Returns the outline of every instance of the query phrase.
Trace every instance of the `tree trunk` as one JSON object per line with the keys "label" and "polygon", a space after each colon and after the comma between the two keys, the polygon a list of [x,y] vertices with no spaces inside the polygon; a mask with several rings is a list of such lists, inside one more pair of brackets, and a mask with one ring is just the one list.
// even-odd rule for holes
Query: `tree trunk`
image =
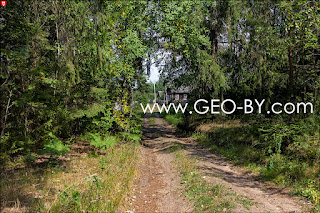
{"label": "tree trunk", "polygon": [[11,90],[9,93],[8,103],[7,101],[6,109],[4,115],[4,117],[2,117],[3,115],[3,111],[1,108],[1,132],[0,141],[4,135],[6,126],[7,119],[9,114],[9,110],[12,105],[10,105],[11,102],[12,92]]}
{"label": "tree trunk", "polygon": [[209,18],[210,24],[209,22],[210,27],[209,25],[210,31],[210,38],[211,44],[212,56],[214,57],[216,53],[218,48],[217,31],[216,26],[212,23],[214,22],[216,18],[215,19],[214,9],[211,5],[209,8],[210,16],[210,20]]}

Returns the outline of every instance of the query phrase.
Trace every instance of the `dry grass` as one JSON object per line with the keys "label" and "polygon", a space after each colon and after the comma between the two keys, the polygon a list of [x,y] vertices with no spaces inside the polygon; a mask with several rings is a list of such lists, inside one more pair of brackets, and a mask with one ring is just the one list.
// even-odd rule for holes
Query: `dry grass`
{"label": "dry grass", "polygon": [[88,156],[74,158],[64,165],[58,167],[36,168],[25,168],[18,171],[12,171],[8,173],[1,173],[1,212],[76,212],[83,211],[85,212],[114,211],[120,207],[127,194],[129,193],[130,187],[136,173],[137,151],[137,146],[132,144],[123,144],[109,149],[105,155],[97,156]]}
{"label": "dry grass", "polygon": [[227,121],[220,121],[209,123],[207,123],[201,124],[196,127],[196,131],[202,132],[204,133],[211,132],[213,129],[218,128],[231,128],[240,127],[248,125],[248,124],[241,123],[241,121],[239,120],[229,120]]}

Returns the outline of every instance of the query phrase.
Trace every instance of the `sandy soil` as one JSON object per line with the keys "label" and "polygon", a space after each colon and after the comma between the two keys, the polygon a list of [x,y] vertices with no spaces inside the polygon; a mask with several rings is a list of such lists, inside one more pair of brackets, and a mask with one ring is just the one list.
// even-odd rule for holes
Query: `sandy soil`
{"label": "sandy soil", "polygon": [[171,147],[178,144],[187,147],[186,154],[197,158],[199,168],[203,174],[204,178],[209,182],[226,185],[229,189],[240,195],[243,195],[255,203],[249,210],[239,206],[234,209],[234,212],[299,212],[303,211],[302,200],[288,195],[287,190],[278,188],[258,181],[249,173],[236,167],[222,157],[212,153],[196,144],[191,138],[182,137],[177,135],[173,127],[169,125],[163,118],[155,118],[154,124],[148,121],[151,118],[144,118],[144,131],[141,152],[141,158],[139,167],[140,173],[139,177],[136,181],[134,188],[134,195],[130,201],[130,208],[129,212],[193,212],[193,207],[184,195],[180,183],[180,177],[173,165],[174,154],[166,151]]}

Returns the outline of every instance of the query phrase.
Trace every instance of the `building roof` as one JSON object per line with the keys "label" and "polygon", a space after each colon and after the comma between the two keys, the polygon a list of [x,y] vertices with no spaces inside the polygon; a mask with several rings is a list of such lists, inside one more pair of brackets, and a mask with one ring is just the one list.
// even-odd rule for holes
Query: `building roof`
{"label": "building roof", "polygon": [[176,89],[173,89],[167,88],[167,92],[172,93],[190,93],[191,91],[191,87],[189,86],[184,87],[186,86],[181,86]]}

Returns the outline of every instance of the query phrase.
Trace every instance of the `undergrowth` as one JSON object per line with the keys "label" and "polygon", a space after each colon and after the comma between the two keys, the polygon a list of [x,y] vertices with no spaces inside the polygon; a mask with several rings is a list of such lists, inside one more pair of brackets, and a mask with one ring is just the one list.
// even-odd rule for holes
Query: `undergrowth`
{"label": "undergrowth", "polygon": [[223,155],[237,164],[245,167],[259,176],[262,180],[269,181],[294,188],[293,193],[303,196],[311,200],[314,205],[316,210],[320,210],[320,173],[319,158],[320,154],[319,141],[319,125],[317,120],[311,120],[307,121],[301,121],[301,123],[287,124],[283,122],[272,123],[268,122],[260,123],[254,123],[250,125],[233,124],[222,125],[218,123],[213,123],[213,127],[208,132],[196,132],[192,135],[200,144],[209,147],[213,151]]}
{"label": "undergrowth", "polygon": [[92,145],[99,149],[107,149],[111,147],[112,147],[117,144],[119,139],[115,136],[112,136],[107,134],[103,135],[99,133],[88,133],[82,138],[84,138],[92,144],[90,145]]}
{"label": "undergrowth", "polygon": [[[193,136],[199,144],[208,147],[214,152],[221,154],[239,165],[244,167],[257,175],[259,179],[266,181],[270,181],[283,186],[288,186],[293,189],[292,193],[305,197],[311,200],[314,205],[314,210],[319,211],[320,207],[320,116],[314,116],[291,122],[285,121],[280,117],[276,120],[257,120],[253,122],[242,123],[241,121],[221,119],[202,124],[204,130],[199,129],[193,133]],[[177,127],[190,127],[197,123],[196,128],[199,127],[198,118],[192,116],[188,118],[188,123],[184,123],[183,116],[174,114],[165,116],[166,120]]]}
{"label": "undergrowth", "polygon": [[70,152],[70,146],[65,144],[54,135],[50,132],[49,131],[47,139],[45,140],[45,144],[43,149],[38,151],[39,154],[58,155],[62,155],[68,152]]}
{"label": "undergrowth", "polygon": [[[87,140],[97,149],[105,149],[102,155],[87,153],[81,157],[76,157],[65,163],[60,162],[53,155],[52,159],[56,159],[55,164],[49,164],[45,167],[33,163],[31,167],[26,167],[8,172],[0,172],[0,179],[1,195],[0,193],[1,207],[4,211],[25,212],[115,212],[124,206],[123,202],[130,191],[132,182],[136,175],[137,149],[138,143],[133,141],[141,140],[139,136],[130,133],[114,136],[89,133],[82,137]],[[60,150],[61,145],[57,139],[50,144],[50,154],[54,150]],[[34,161],[36,159],[34,155],[29,155],[30,161]],[[118,143],[122,140],[131,142],[123,143]]]}
{"label": "undergrowth", "polygon": [[165,114],[165,119],[171,124],[175,126],[176,126],[183,123],[183,117],[179,114],[167,114],[166,116]]}

